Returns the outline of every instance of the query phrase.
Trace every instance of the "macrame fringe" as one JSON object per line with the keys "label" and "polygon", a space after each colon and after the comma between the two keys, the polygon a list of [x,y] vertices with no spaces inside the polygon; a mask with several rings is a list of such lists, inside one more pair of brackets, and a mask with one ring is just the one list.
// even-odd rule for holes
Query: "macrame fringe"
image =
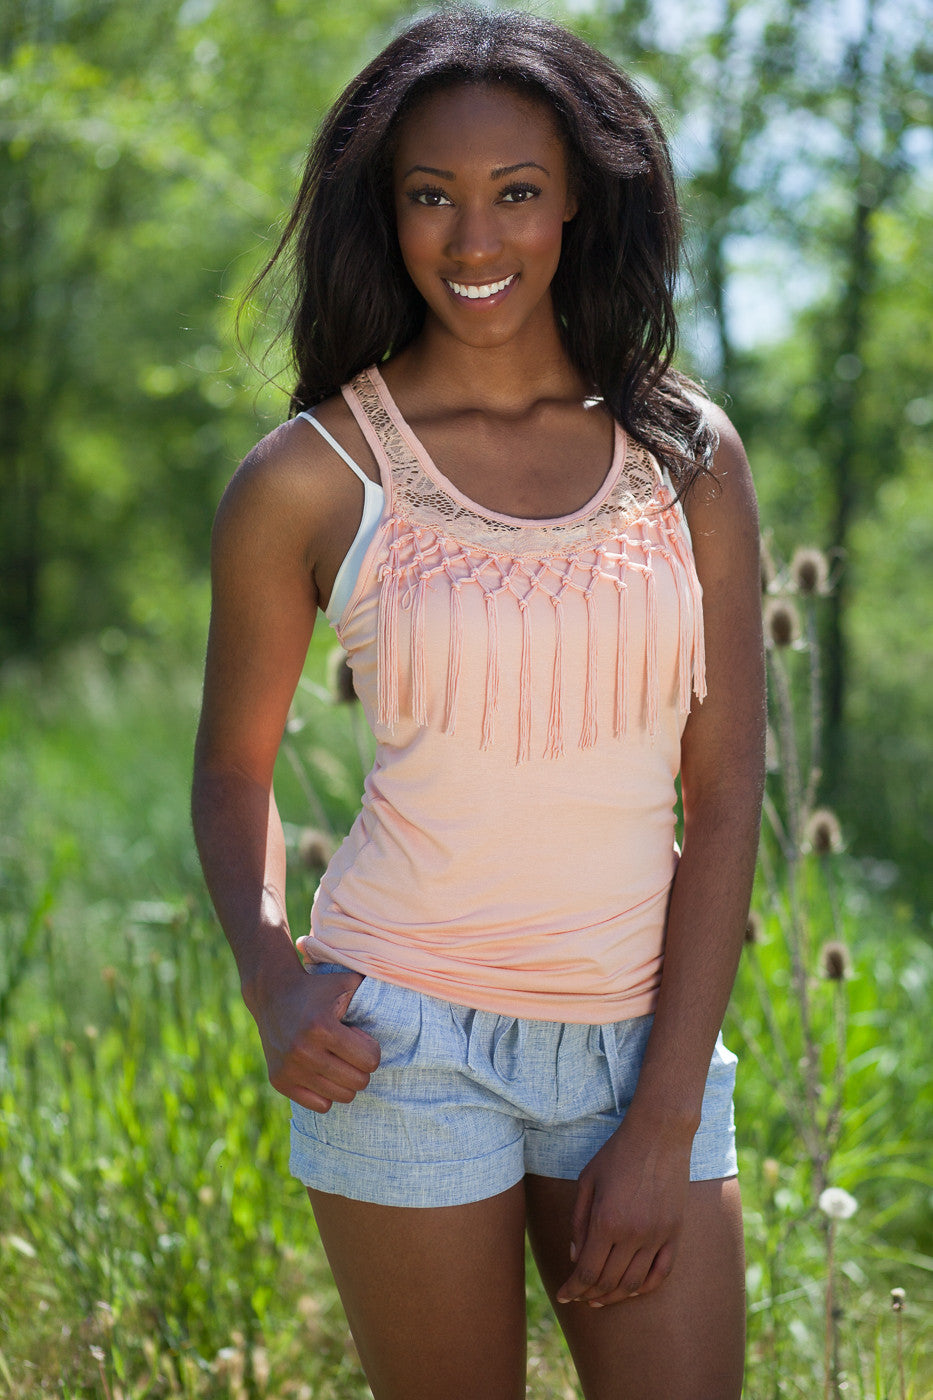
{"label": "macrame fringe", "polygon": [[614,737],[619,738],[626,734],[628,721],[628,704],[625,660],[627,653],[628,631],[628,586],[621,578],[616,581],[618,600],[618,626],[615,697]]}
{"label": "macrame fringe", "polygon": [[446,697],[446,719],[444,732],[451,735],[455,733],[462,651],[463,627],[461,592],[460,582],[452,581],[450,592],[450,636],[448,662]]}
{"label": "macrame fringe", "polygon": [[487,618],[487,661],[485,699],[481,743],[481,748],[485,750],[491,747],[494,741],[495,725],[495,718],[498,707],[499,680],[498,631],[497,590],[489,590],[485,595]]}
{"label": "macrame fringe", "polygon": [[653,739],[658,732],[659,716],[658,639],[657,598],[657,585],[654,572],[649,562],[647,569],[646,586],[646,721],[649,734]]}
{"label": "macrame fringe", "polygon": [[421,574],[416,587],[412,612],[411,634],[412,662],[412,712],[415,723],[424,728],[428,723],[427,714],[424,642],[424,623],[425,595],[428,584],[427,576]]}
{"label": "macrame fringe", "polygon": [[595,578],[591,578],[591,582],[584,595],[587,619],[587,650],[584,701],[584,716],[580,739],[580,747],[584,749],[595,746],[597,736],[597,672],[598,662],[597,645],[596,606],[592,591],[595,583]]}
{"label": "macrame fringe", "polygon": [[390,562],[383,567],[379,599],[377,629],[377,704],[379,723],[392,731],[399,720],[398,653],[398,617],[400,573]]}
{"label": "macrame fringe", "polygon": [[562,679],[563,665],[563,607],[560,593],[552,596],[555,622],[555,642],[551,697],[545,757],[556,758],[562,757],[564,752],[563,743]]}
{"label": "macrame fringe", "polygon": [[519,724],[517,761],[521,763],[530,760],[531,723],[532,659],[532,636],[527,599],[521,598],[519,604],[522,625],[521,644],[521,656],[519,686]]}

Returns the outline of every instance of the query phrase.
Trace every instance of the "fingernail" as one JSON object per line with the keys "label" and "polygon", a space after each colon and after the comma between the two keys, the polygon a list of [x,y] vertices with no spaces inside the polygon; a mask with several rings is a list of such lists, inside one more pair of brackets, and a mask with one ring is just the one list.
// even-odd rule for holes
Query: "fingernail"
{"label": "fingernail", "polygon": [[572,1241],[570,1244],[569,1254],[570,1252],[570,1258],[572,1262],[576,1262],[578,1252],[576,1244]]}
{"label": "fingernail", "polygon": [[589,1305],[592,1308],[597,1309],[601,1309],[606,1305],[596,1301],[591,1301]]}

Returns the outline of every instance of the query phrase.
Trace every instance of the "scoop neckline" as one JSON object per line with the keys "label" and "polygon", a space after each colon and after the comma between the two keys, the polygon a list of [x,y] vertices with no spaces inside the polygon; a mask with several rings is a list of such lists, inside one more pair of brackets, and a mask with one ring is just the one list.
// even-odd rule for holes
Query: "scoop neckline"
{"label": "scoop neckline", "polygon": [[413,453],[428,476],[456,502],[483,518],[509,525],[538,528],[570,524],[592,513],[601,506],[616,484],[623,470],[627,454],[627,435],[617,420],[613,419],[613,454],[606,476],[594,495],[576,511],[557,517],[520,517],[495,511],[474,500],[458,489],[437,466],[423,444],[402,415],[378,368],[374,364],[367,372],[385,409],[393,424]]}

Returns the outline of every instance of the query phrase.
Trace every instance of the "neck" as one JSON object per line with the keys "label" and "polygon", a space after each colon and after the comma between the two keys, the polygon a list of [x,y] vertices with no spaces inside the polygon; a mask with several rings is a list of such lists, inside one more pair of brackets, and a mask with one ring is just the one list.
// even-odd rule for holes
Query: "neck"
{"label": "neck", "polygon": [[390,377],[401,386],[414,388],[418,397],[459,410],[475,408],[506,415],[518,414],[542,399],[583,400],[590,390],[566,354],[552,314],[546,324],[527,328],[527,333],[500,346],[472,347],[457,340],[429,315],[421,335],[392,362]]}

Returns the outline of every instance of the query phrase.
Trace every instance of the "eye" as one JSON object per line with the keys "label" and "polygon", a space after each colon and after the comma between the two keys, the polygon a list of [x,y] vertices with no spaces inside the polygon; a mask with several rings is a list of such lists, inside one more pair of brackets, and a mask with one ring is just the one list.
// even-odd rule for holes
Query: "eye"
{"label": "eye", "polygon": [[524,203],[542,194],[540,187],[530,184],[516,184],[508,187],[501,195],[501,201],[511,203]]}
{"label": "eye", "polygon": [[444,207],[452,202],[443,190],[431,187],[424,187],[406,192],[411,203],[433,208]]}

